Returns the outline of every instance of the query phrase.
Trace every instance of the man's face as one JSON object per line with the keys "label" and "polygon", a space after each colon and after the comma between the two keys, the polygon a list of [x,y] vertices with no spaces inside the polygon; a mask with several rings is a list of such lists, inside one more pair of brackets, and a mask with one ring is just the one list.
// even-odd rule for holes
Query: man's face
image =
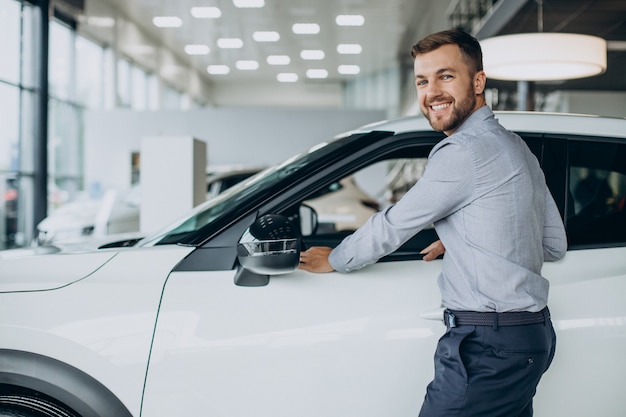
{"label": "man's face", "polygon": [[484,105],[484,99],[477,100],[477,95],[483,92],[485,80],[484,72],[480,71],[474,75],[470,73],[470,69],[457,45],[445,45],[435,50],[418,56],[414,60],[415,81],[420,107],[422,112],[435,130],[442,131],[447,135],[452,134],[474,110]]}

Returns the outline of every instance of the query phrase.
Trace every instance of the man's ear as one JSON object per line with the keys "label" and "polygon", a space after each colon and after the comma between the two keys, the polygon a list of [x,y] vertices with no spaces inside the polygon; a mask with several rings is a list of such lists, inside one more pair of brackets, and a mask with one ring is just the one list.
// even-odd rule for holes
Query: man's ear
{"label": "man's ear", "polygon": [[486,75],[483,70],[481,70],[476,73],[474,77],[474,90],[476,95],[479,95],[483,93],[485,88],[486,82]]}

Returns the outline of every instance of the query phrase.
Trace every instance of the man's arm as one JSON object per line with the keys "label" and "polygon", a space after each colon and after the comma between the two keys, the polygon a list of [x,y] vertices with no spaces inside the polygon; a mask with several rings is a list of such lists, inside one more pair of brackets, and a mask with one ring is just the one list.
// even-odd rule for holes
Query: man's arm
{"label": "man's arm", "polygon": [[554,261],[562,259],[565,255],[567,250],[567,239],[563,223],[557,207],[551,194],[546,186],[546,198],[544,216],[543,243],[544,261]]}
{"label": "man's arm", "polygon": [[[309,248],[308,250],[301,253],[300,258],[300,269],[310,272],[324,273],[334,271],[334,269],[330,263],[328,258],[333,248],[317,246]],[[445,252],[445,248],[441,241],[442,240],[437,240],[420,252],[423,256],[423,261],[429,261],[434,260]]]}

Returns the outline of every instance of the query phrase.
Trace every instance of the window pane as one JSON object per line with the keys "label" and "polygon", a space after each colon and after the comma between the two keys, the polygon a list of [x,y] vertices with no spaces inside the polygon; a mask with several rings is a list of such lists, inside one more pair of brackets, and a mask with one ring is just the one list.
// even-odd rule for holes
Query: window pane
{"label": "window pane", "polygon": [[38,59],[38,51],[35,45],[39,42],[38,33],[40,26],[41,14],[38,8],[27,3],[23,3],[22,36],[22,85],[29,87],[35,87],[38,81],[38,73],[37,69],[39,64]]}
{"label": "window pane", "polygon": [[112,49],[106,48],[103,55],[103,90],[104,110],[112,110],[116,105],[115,94],[116,96],[115,77],[115,58]]}
{"label": "window pane", "polygon": [[581,142],[572,142],[569,147],[570,168],[569,189],[570,200],[568,210],[567,225],[570,244],[577,245],[603,245],[626,241],[626,212],[625,208],[626,196],[626,146],[615,143]]}
{"label": "window pane", "polygon": [[58,23],[50,21],[49,46],[49,87],[50,95],[63,99],[71,99],[72,98],[72,53],[73,49],[72,34],[68,28]]}
{"label": "window pane", "polygon": [[97,109],[101,107],[102,100],[103,70],[103,49],[98,45],[79,35],[76,40],[77,92],[77,98],[78,102],[91,109]]}
{"label": "window pane", "polygon": [[120,59],[117,63],[117,90],[119,101],[117,106],[124,107],[131,107],[131,102],[130,79],[131,78],[130,71],[130,63],[124,59]]}
{"label": "window pane", "polygon": [[0,65],[0,79],[2,79],[16,84],[19,83],[20,39],[20,21],[21,23],[20,9],[21,5],[13,0],[0,0],[0,24],[2,28],[2,42],[0,42],[0,56],[2,56],[2,65]]}
{"label": "window pane", "polygon": [[147,82],[147,90],[148,88],[147,94],[148,106],[149,110],[159,110],[160,106],[159,99],[159,79],[153,74],[149,74]]}
{"label": "window pane", "polygon": [[133,66],[131,71],[132,81],[132,108],[135,110],[145,110],[147,106],[146,107],[147,91],[147,79],[146,75],[144,71],[137,67]]}
{"label": "window pane", "polygon": [[51,100],[49,106],[50,118],[48,159],[49,157],[49,175],[55,185],[73,197],[82,187],[82,142],[80,138],[80,119],[81,111],[77,107],[55,100]]}
{"label": "window pane", "polygon": [[19,105],[19,88],[2,83],[0,83],[0,126],[3,126],[0,130],[0,171],[15,171],[19,168],[17,159],[19,138]]}

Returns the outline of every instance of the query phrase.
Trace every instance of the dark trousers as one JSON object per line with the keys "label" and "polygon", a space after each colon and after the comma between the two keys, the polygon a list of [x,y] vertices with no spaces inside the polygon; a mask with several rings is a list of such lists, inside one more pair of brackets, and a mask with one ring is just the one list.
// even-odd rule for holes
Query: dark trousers
{"label": "dark trousers", "polygon": [[435,355],[435,377],[428,387],[419,417],[529,417],[533,415],[532,400],[542,374],[548,369],[555,352],[556,338],[550,318],[545,323],[513,326],[475,326],[465,325],[448,329],[439,341]]}

